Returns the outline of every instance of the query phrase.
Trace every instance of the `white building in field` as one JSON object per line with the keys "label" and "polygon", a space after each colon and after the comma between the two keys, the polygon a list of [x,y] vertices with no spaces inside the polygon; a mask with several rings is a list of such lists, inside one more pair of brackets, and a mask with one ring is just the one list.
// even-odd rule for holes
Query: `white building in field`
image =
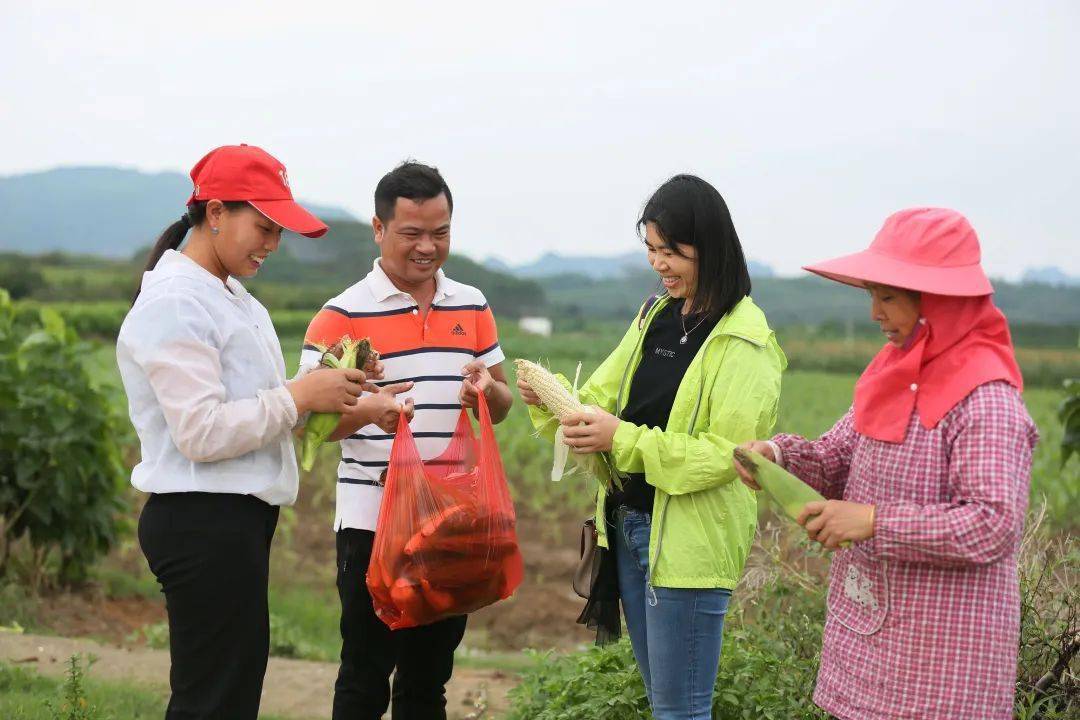
{"label": "white building in field", "polygon": [[521,331],[528,333],[545,337],[551,337],[553,330],[553,323],[551,319],[546,317],[522,317],[519,321],[519,327]]}

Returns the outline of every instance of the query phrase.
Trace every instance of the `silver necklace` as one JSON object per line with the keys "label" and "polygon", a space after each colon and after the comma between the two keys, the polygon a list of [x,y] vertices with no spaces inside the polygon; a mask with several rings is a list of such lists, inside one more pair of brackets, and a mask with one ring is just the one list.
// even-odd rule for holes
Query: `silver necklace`
{"label": "silver necklace", "polygon": [[682,346],[688,343],[688,336],[702,324],[708,316],[706,315],[688,331],[686,330],[685,321],[685,316],[680,312],[680,322],[684,333],[679,342]]}

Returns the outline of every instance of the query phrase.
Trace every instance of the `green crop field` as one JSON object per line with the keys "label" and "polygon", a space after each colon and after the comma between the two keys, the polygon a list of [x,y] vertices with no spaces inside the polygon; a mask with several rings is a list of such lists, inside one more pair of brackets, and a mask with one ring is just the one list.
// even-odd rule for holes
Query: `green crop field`
{"label": "green crop field", "polygon": [[[596,487],[581,474],[571,474],[556,484],[550,481],[552,446],[534,434],[525,406],[518,401],[495,432],[520,518],[519,535],[531,564],[521,602],[508,601],[477,617],[458,654],[462,666],[491,667],[522,674],[523,682],[515,692],[513,717],[537,717],[536,708],[549,705],[548,695],[563,687],[586,693],[596,675],[590,663],[617,666],[633,690],[630,704],[639,707],[644,697],[624,644],[603,653],[539,655],[535,663],[520,651],[526,646],[570,650],[582,642],[572,622],[579,609],[564,607],[541,617],[528,614],[539,600],[565,593],[570,567],[555,559],[576,548],[575,525],[591,508]],[[334,662],[339,649],[338,608],[334,586],[332,519],[339,446],[323,445],[313,471],[303,476],[296,506],[283,508],[275,540],[270,583],[271,649],[272,655]],[[745,672],[765,683],[776,663],[793,665],[801,671],[760,692],[787,694],[797,704],[809,694],[822,618],[820,556],[811,550],[807,567],[767,590],[743,590],[730,618],[731,654],[722,672]],[[793,366],[784,374],[778,430],[814,437],[828,429],[849,407],[860,359],[873,351],[873,341],[807,337],[782,330],[778,334]],[[123,491],[123,539],[92,568],[93,584],[101,590],[97,603],[134,603],[148,613],[137,630],[110,628],[102,638],[164,649],[169,639],[160,597],[132,534],[141,504],[139,492]],[[1055,414],[1065,391],[1049,381],[1030,385],[1024,399],[1042,434],[1033,465],[1031,501],[1047,511],[1042,527],[1056,538],[1069,538],[1079,527],[1073,510],[1080,499],[1080,462],[1060,463],[1061,426]],[[508,359],[527,358],[571,377],[579,361],[585,379],[622,337],[625,323],[591,320],[547,338],[523,334],[509,321],[502,322],[500,339]],[[85,360],[92,384],[102,389],[120,418],[128,412],[115,361],[114,337],[124,310],[118,303],[60,305],[63,314],[87,337]],[[0,587],[0,624],[45,633],[66,632],[19,573]],[[61,694],[58,684],[0,666],[0,686],[7,686],[9,706],[39,718],[45,700]],[[159,712],[161,696],[126,686],[90,683],[89,699],[117,711],[117,717],[140,717]],[[755,550],[760,576],[762,558],[773,557],[776,527],[782,526],[787,550],[804,556],[797,527],[774,519],[775,508],[761,502],[762,532]],[[295,371],[309,313],[293,310],[274,313],[289,371]],[[1075,349],[1022,347],[1021,358],[1041,357],[1049,368],[1042,378],[1072,373],[1080,358]],[[123,461],[129,467],[138,460],[138,443],[128,422],[118,424]],[[1035,634],[1024,668],[1040,675],[1048,661],[1035,650],[1045,647],[1049,631]],[[780,639],[755,618],[776,612],[793,620]],[[18,312],[29,323],[36,314],[36,305],[24,304]],[[61,593],[48,603],[55,608],[73,600]],[[1028,563],[1022,573],[1038,571],[1039,563]],[[529,641],[515,634],[517,628],[531,632]],[[800,572],[808,572],[809,584],[799,584]],[[1048,595],[1065,597],[1052,586]],[[513,383],[513,365],[506,366]]]}
{"label": "green crop field", "polygon": [[[527,511],[578,515],[582,509],[588,507],[593,491],[580,475],[571,475],[559,483],[550,482],[551,448],[544,440],[535,437],[525,407],[518,401],[507,419],[496,428],[503,463],[510,477],[515,501]],[[1076,523],[1071,510],[1080,500],[1080,481],[1075,462],[1062,471],[1058,447],[1062,431],[1054,413],[1064,394],[1058,388],[1037,386],[1026,389],[1025,396],[1029,411],[1040,430],[1040,442],[1035,455],[1032,484],[1032,500],[1046,500],[1051,522],[1066,525]],[[790,369],[783,377],[780,417],[777,430],[814,437],[828,429],[849,407],[857,374]],[[582,379],[587,378],[626,330],[622,324],[596,322],[579,331],[557,333],[554,337],[546,338],[524,334],[509,324],[501,328],[501,340],[507,357],[539,360],[553,370],[572,376],[578,362],[582,362]],[[98,342],[92,358],[99,378],[113,389],[118,409],[125,409],[111,342]],[[283,316],[289,334],[282,332],[281,343],[290,371],[295,370],[303,340],[297,329],[304,326],[303,320],[291,311]],[[331,474],[338,448],[331,444],[321,450],[322,456],[313,473]],[[1077,363],[1080,351],[1044,351],[1063,358],[1062,362]],[[796,351],[809,355],[815,350],[804,341]],[[513,383],[513,366],[508,361],[507,369]],[[321,478],[314,485],[324,487]]]}

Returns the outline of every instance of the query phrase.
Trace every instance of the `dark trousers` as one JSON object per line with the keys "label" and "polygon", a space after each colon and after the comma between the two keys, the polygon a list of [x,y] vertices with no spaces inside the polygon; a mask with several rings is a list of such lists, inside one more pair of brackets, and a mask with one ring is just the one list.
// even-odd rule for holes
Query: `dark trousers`
{"label": "dark trousers", "polygon": [[153,494],[145,505],[139,523],[139,540],[151,570],[161,585],[166,601],[170,634],[170,682],[172,693],[166,714],[166,720],[256,720],[269,651],[268,582],[270,549],[279,509],[249,495],[206,493]]}
{"label": "dark trousers", "polygon": [[[340,671],[335,685],[333,720],[377,720],[383,716],[393,695],[392,720],[446,720],[445,686],[452,674],[454,652],[464,636],[467,616],[458,616],[429,625],[392,631],[375,615],[366,583],[366,575],[374,538],[374,532],[352,529],[343,529],[337,532],[337,585],[342,607],[341,624],[342,646]],[[389,679],[395,669],[392,692]]]}

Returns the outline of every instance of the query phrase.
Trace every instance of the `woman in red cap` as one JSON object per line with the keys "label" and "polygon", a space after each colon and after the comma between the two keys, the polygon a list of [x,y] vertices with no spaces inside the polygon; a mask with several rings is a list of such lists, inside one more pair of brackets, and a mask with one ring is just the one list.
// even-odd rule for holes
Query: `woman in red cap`
{"label": "woman in red cap", "polygon": [[[924,720],[1012,719],[1020,624],[1017,560],[1027,505],[1032,455],[1038,434],[1021,398],[1022,383],[1005,318],[990,299],[993,290],[981,267],[979,242],[967,219],[953,210],[917,207],[890,216],[868,250],[807,267],[812,273],[869,290],[873,317],[889,340],[857,381],[852,408],[818,441],[787,434],[746,445],[781,464],[829,499],[805,506],[800,520],[811,538],[834,550],[815,703],[841,720],[884,720],[903,717]],[[756,488],[752,478],[740,467],[743,481]]]}
{"label": "woman in red cap", "polygon": [[[172,695],[166,717],[256,719],[269,647],[267,595],[269,552],[280,506],[294,502],[299,482],[291,434],[307,411],[365,413],[382,427],[395,428],[399,407],[388,392],[374,393],[358,401],[365,375],[361,370],[323,369],[288,382],[281,348],[268,312],[235,278],[253,276],[279,244],[283,228],[315,238],[328,228],[293,200],[284,165],[256,146],[223,146],[206,155],[190,173],[195,186],[186,213],[163,233],[153,249],[135,301],[120,330],[116,352],[132,421],[141,442],[141,460],[131,473],[133,486],[150,494],[139,522],[139,542],[166,598],[170,637]],[[183,252],[175,250],[191,232]]]}

